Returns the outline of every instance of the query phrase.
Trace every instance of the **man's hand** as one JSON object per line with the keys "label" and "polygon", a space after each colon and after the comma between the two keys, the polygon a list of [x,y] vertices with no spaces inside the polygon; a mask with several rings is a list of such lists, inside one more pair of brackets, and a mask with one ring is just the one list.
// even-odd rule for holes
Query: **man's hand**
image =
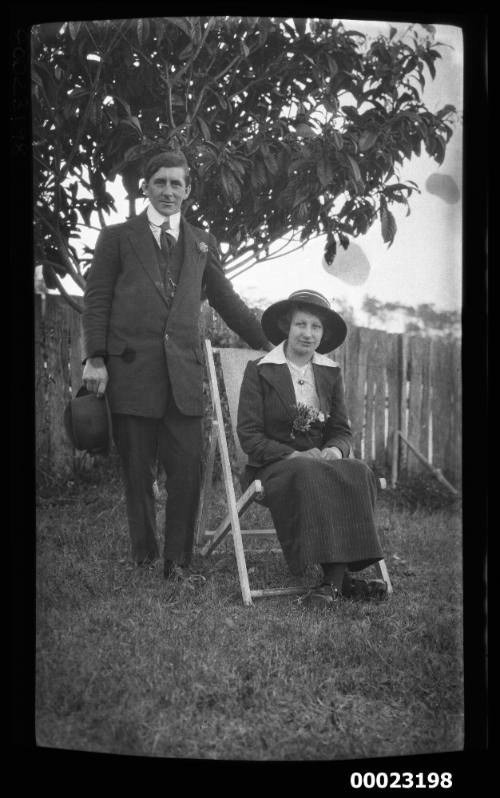
{"label": "man's hand", "polygon": [[320,450],[316,447],[311,449],[303,451],[296,451],[288,455],[288,459],[296,457],[304,457],[314,459],[322,459],[322,454]]}
{"label": "man's hand", "polygon": [[96,357],[87,359],[84,368],[82,378],[85,386],[87,390],[94,393],[101,399],[104,395],[108,381],[108,372],[102,357]]}
{"label": "man's hand", "polygon": [[321,452],[321,457],[326,460],[333,460],[344,459],[341,450],[337,447],[325,447]]}

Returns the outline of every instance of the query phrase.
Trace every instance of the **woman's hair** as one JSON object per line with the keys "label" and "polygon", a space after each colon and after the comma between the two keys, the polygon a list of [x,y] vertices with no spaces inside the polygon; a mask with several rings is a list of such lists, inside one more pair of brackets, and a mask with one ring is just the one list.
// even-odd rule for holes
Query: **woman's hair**
{"label": "woman's hair", "polygon": [[178,167],[183,169],[185,178],[186,185],[190,185],[190,175],[188,163],[183,153],[179,151],[166,151],[158,154],[149,159],[146,163],[143,170],[143,177],[147,183],[151,178],[159,169],[163,167],[167,168]]}
{"label": "woman's hair", "polygon": [[288,335],[293,317],[296,312],[302,311],[318,317],[324,326],[325,324],[325,315],[320,308],[312,307],[311,305],[299,303],[295,303],[277,319],[276,323],[280,330],[287,335]]}

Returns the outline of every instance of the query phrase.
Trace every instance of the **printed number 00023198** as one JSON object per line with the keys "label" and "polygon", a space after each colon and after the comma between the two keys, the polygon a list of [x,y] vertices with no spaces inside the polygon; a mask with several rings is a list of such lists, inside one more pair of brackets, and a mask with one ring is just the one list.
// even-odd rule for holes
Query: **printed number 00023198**
{"label": "printed number 00023198", "polygon": [[439,787],[446,789],[452,787],[452,774],[448,772],[439,773],[435,772],[423,773],[425,772],[419,772],[415,774],[411,772],[393,772],[387,773],[382,771],[377,773],[366,771],[365,773],[353,772],[350,777],[350,784],[352,788],[357,789],[362,787],[366,789],[374,788],[377,789],[403,789],[418,788],[423,789],[427,788],[431,789]]}

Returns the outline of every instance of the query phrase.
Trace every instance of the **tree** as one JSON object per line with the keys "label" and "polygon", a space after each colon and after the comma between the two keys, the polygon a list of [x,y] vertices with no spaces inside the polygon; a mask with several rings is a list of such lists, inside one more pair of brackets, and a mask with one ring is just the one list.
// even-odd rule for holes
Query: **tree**
{"label": "tree", "polygon": [[36,26],[33,31],[33,129],[36,263],[43,265],[45,280],[65,293],[60,278],[68,273],[83,288],[84,272],[93,252],[87,247],[79,254],[76,246],[82,227],[102,227],[115,203],[108,184],[119,174],[127,192],[131,216],[135,213],[141,163],[160,149],[182,148],[192,166],[193,189],[185,212],[191,222],[210,228],[222,245],[222,262],[229,277],[241,272],[262,259],[276,257],[319,235],[326,235],[325,259],[331,263],[339,245],[347,249],[351,238],[363,234],[379,219],[383,240],[390,246],[397,231],[391,208],[394,202],[406,205],[417,184],[400,179],[399,171],[405,160],[425,149],[439,164],[443,161],[447,142],[452,134],[455,109],[449,105],[432,114],[421,101],[427,70],[433,78],[439,53],[432,26],[411,26],[402,38],[392,32],[370,39],[331,20],[248,17],[166,17],[162,18],[55,23]]}
{"label": "tree", "polygon": [[405,327],[405,333],[417,333],[421,335],[439,335],[449,338],[461,337],[461,315],[459,311],[447,310],[436,310],[433,303],[422,303],[415,307],[396,302],[382,302],[371,296],[366,295],[363,301],[362,309],[370,319],[374,320],[383,326],[395,316],[404,319],[406,316]]}

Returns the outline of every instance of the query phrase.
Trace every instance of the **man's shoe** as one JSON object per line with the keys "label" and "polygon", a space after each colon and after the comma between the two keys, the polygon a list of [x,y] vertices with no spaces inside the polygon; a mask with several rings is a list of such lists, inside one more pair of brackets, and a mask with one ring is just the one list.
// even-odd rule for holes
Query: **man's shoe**
{"label": "man's shoe", "polygon": [[155,567],[155,564],[157,560],[157,556],[150,556],[148,555],[136,561],[136,567],[141,568],[150,569]]}
{"label": "man's shoe", "polygon": [[173,561],[165,558],[163,568],[163,574],[165,579],[170,579],[176,576],[178,565]]}

